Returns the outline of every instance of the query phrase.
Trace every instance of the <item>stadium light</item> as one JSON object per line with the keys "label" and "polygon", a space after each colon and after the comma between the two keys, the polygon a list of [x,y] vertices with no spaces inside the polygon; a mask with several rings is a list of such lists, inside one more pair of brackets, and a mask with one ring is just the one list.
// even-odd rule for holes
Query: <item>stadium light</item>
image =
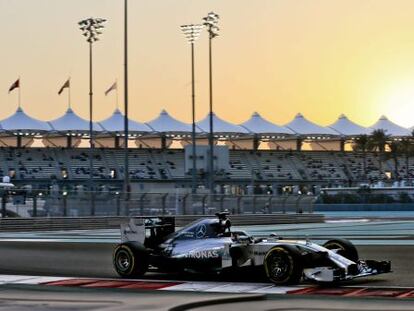
{"label": "stadium light", "polygon": [[218,36],[219,29],[218,24],[219,19],[219,15],[213,12],[209,12],[207,16],[203,18],[203,25],[206,27],[209,34],[209,123],[210,127],[209,136],[210,155],[209,160],[209,185],[210,193],[214,193],[214,140],[213,117],[213,96],[212,73],[212,39]]}
{"label": "stadium light", "polygon": [[199,37],[204,26],[200,24],[191,24],[189,25],[184,25],[180,26],[181,29],[185,37],[190,44],[191,48],[191,66],[192,88],[192,164],[193,162],[192,169],[192,193],[195,194],[197,187],[197,180],[196,157],[196,139],[195,126],[196,128],[195,121],[195,68],[194,64],[195,60],[194,53],[194,43]]}
{"label": "stadium light", "polygon": [[128,149],[129,127],[129,118],[128,114],[129,106],[129,93],[128,70],[128,0],[124,0],[124,136],[123,134],[124,142],[124,190],[126,194],[125,201],[126,199],[126,211],[129,212],[128,202],[130,198],[131,186],[130,188],[129,167],[129,154]]}
{"label": "stadium light", "polygon": [[91,44],[99,40],[98,36],[102,34],[103,33],[99,30],[104,28],[103,24],[106,23],[106,19],[100,18],[90,18],[83,20],[78,23],[79,27],[82,32],[83,36],[87,37],[87,42]]}
{"label": "stadium light", "polygon": [[181,29],[184,35],[189,43],[192,44],[198,39],[204,27],[204,25],[200,24],[190,24],[188,25],[184,25],[180,26]]}
{"label": "stadium light", "polygon": [[92,49],[93,43],[99,40],[98,36],[102,34],[100,30],[104,28],[103,24],[107,21],[102,18],[86,18],[88,19],[81,20],[78,24],[81,31],[86,40],[89,44],[89,139],[90,143],[89,158],[89,186],[91,194],[91,215],[93,216],[95,213],[94,191],[93,176],[93,164],[94,148],[93,125],[93,66]]}

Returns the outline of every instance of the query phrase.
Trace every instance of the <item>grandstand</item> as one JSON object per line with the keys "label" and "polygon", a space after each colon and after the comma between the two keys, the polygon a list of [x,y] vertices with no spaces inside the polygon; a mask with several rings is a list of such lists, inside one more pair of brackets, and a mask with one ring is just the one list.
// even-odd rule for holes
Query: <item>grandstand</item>
{"label": "grandstand", "polygon": [[[363,175],[362,153],[350,152],[316,151],[230,150],[228,170],[223,171],[217,171],[215,179],[220,185],[249,185],[253,182],[265,185],[302,185],[306,184],[326,186],[331,185],[346,185],[378,180],[388,171],[393,178],[395,168],[392,160],[384,161],[383,166],[384,174],[381,176],[378,157],[377,153],[369,153],[365,155],[367,163],[367,179]],[[89,178],[89,170],[88,149],[82,148],[9,148],[1,147],[0,152],[1,165],[0,172],[4,175],[9,174],[14,182],[18,184],[47,185],[53,182],[72,184],[86,183]],[[191,182],[191,175],[185,167],[185,155],[183,149],[130,149],[129,154],[129,175],[133,183],[170,182],[178,183],[189,186]],[[110,148],[100,148],[95,150],[94,157],[94,179],[103,184],[113,183],[114,186],[119,185],[124,176],[124,154],[122,149]],[[401,157],[398,161],[402,164],[399,168],[400,178],[412,180],[414,171],[414,159],[410,158],[409,176],[405,176],[405,159]],[[199,182],[204,184],[205,174],[199,171]]]}
{"label": "grandstand", "polygon": [[[401,154],[392,159],[376,152],[355,152],[351,149],[356,137],[381,129],[388,135],[388,139],[397,141],[411,136],[410,130],[402,127],[382,117],[369,129],[352,122],[342,115],[335,123],[326,127],[315,124],[299,114],[289,123],[284,126],[273,124],[255,112],[249,120],[239,125],[232,124],[214,115],[215,142],[222,148],[228,147],[227,157],[215,159],[216,164],[225,160],[215,172],[216,185],[237,187],[243,191],[247,186],[260,185],[273,189],[288,186],[337,186],[388,180],[392,183],[399,179],[404,179],[411,183],[414,176],[414,156]],[[15,114],[0,122],[0,174],[10,176],[17,185],[31,185],[35,187],[47,187],[55,183],[70,185],[85,184],[89,178],[88,122],[69,109],[62,117],[46,122],[31,118],[20,107]],[[165,110],[158,117],[146,124],[130,120],[129,173],[132,184],[139,185],[138,189],[146,191],[145,185],[159,185],[163,183],[169,189],[180,187],[186,188],[192,183],[184,146],[188,145],[191,134],[191,126],[170,116]],[[99,185],[112,185],[119,188],[125,175],[123,141],[123,116],[117,109],[112,116],[101,122],[94,123],[95,141],[96,146],[93,157],[93,177]],[[206,118],[197,123],[197,146],[205,146],[208,129]],[[207,153],[198,156],[198,178],[200,186],[206,183],[207,165],[199,165],[207,161]]]}

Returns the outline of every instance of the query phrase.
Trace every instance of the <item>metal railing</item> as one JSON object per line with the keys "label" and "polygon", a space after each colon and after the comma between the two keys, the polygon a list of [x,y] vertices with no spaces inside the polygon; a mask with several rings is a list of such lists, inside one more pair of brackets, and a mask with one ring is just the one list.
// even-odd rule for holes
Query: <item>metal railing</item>
{"label": "metal railing", "polygon": [[[131,193],[127,195],[117,192],[81,192],[53,191],[47,192],[31,191],[26,193],[20,193],[4,192],[1,198],[0,214],[4,217],[77,217],[94,215],[99,216],[127,216],[150,215],[211,215],[217,212],[227,210],[233,214],[261,214],[284,213],[312,213],[316,197],[307,195],[285,195],[281,196],[259,195],[225,195],[162,193]],[[93,200],[96,210],[91,208]]]}

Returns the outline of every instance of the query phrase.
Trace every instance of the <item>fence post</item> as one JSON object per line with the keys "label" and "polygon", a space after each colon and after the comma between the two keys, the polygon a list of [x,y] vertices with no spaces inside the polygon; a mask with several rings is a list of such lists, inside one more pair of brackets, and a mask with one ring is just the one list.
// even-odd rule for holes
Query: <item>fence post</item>
{"label": "fence post", "polygon": [[142,217],[144,214],[144,199],[147,193],[145,193],[141,195],[140,198],[140,213]]}
{"label": "fence post", "polygon": [[6,207],[6,202],[7,196],[6,191],[3,191],[2,196],[1,207],[2,205],[2,218],[6,218],[6,212],[7,214]]}
{"label": "fence post", "polygon": [[309,213],[313,213],[314,211],[314,205],[316,201],[316,197],[314,196],[313,195],[311,202],[310,201],[310,206]]}
{"label": "fence post", "polygon": [[67,196],[65,195],[63,195],[63,216],[66,217],[67,215]]}
{"label": "fence post", "polygon": [[165,215],[166,205],[166,199],[168,195],[168,193],[162,196],[162,215]]}
{"label": "fence post", "polygon": [[296,213],[303,213],[303,212],[300,208],[300,202],[302,198],[302,197],[303,196],[299,195],[295,203]]}
{"label": "fence post", "polygon": [[237,198],[237,214],[240,214],[241,212],[241,208],[240,208],[242,196],[239,195]]}
{"label": "fence post", "polygon": [[256,214],[256,195],[253,195],[253,201],[252,199],[253,208],[252,206],[253,210],[253,214]]}
{"label": "fence post", "polygon": [[96,212],[95,207],[95,193],[94,189],[89,190],[91,191],[90,196],[91,194],[91,201],[90,216],[95,216]]}
{"label": "fence post", "polygon": [[224,195],[221,195],[220,200],[220,212],[224,211],[223,210],[224,200]]}
{"label": "fence post", "polygon": [[272,214],[272,201],[273,197],[271,196],[270,195],[268,202],[268,213],[271,214]]}
{"label": "fence post", "polygon": [[125,194],[124,203],[124,207],[125,215],[128,216],[129,216],[130,212],[130,193],[128,190]]}
{"label": "fence post", "polygon": [[120,204],[120,196],[118,195],[116,195],[116,215],[119,216],[120,216],[121,209]]}
{"label": "fence post", "polygon": [[33,213],[32,217],[37,217],[37,193],[34,193],[34,195],[32,199],[33,199]]}
{"label": "fence post", "polygon": [[184,215],[188,214],[186,212],[186,204],[188,196],[188,194],[185,194],[182,198],[182,214]]}
{"label": "fence post", "polygon": [[205,215],[205,210],[206,200],[208,196],[209,195],[204,195],[202,199],[202,215]]}
{"label": "fence post", "polygon": [[286,203],[288,200],[290,196],[291,195],[287,195],[286,197],[282,202],[282,213],[285,214],[286,214]]}

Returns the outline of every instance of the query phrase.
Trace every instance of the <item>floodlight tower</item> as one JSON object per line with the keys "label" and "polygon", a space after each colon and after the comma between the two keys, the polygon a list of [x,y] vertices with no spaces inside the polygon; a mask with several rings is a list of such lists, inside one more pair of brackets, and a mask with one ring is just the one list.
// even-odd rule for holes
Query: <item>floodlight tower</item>
{"label": "floodlight tower", "polygon": [[78,24],[83,35],[86,39],[89,44],[89,134],[90,138],[89,140],[90,144],[89,157],[89,189],[91,193],[91,215],[95,215],[95,207],[93,193],[94,189],[93,178],[93,164],[94,148],[93,125],[93,56],[92,51],[93,43],[99,40],[98,36],[102,34],[102,29],[105,28],[103,24],[107,21],[102,18],[91,18],[93,17],[82,20]]}
{"label": "floodlight tower", "polygon": [[197,180],[196,157],[196,135],[195,126],[196,128],[195,121],[195,69],[194,62],[195,64],[194,55],[194,44],[200,35],[201,32],[205,25],[197,24],[190,24],[188,25],[184,25],[180,26],[181,29],[190,45],[191,49],[191,66],[192,88],[192,164],[193,162],[192,169],[192,193],[195,194],[197,187]]}
{"label": "floodlight tower", "polygon": [[129,98],[128,88],[129,84],[128,79],[128,0],[124,0],[124,191],[126,195],[126,200],[129,200],[130,192],[129,169],[129,156],[128,152],[129,128],[129,121],[128,110],[129,106],[128,102]]}
{"label": "floodlight tower", "polygon": [[214,142],[213,119],[213,96],[212,73],[212,39],[218,36],[219,28],[217,25],[219,20],[219,15],[213,12],[209,12],[207,16],[203,18],[203,23],[206,27],[209,34],[209,126],[210,124],[209,139],[210,154],[209,161],[209,185],[210,193],[214,193]]}

